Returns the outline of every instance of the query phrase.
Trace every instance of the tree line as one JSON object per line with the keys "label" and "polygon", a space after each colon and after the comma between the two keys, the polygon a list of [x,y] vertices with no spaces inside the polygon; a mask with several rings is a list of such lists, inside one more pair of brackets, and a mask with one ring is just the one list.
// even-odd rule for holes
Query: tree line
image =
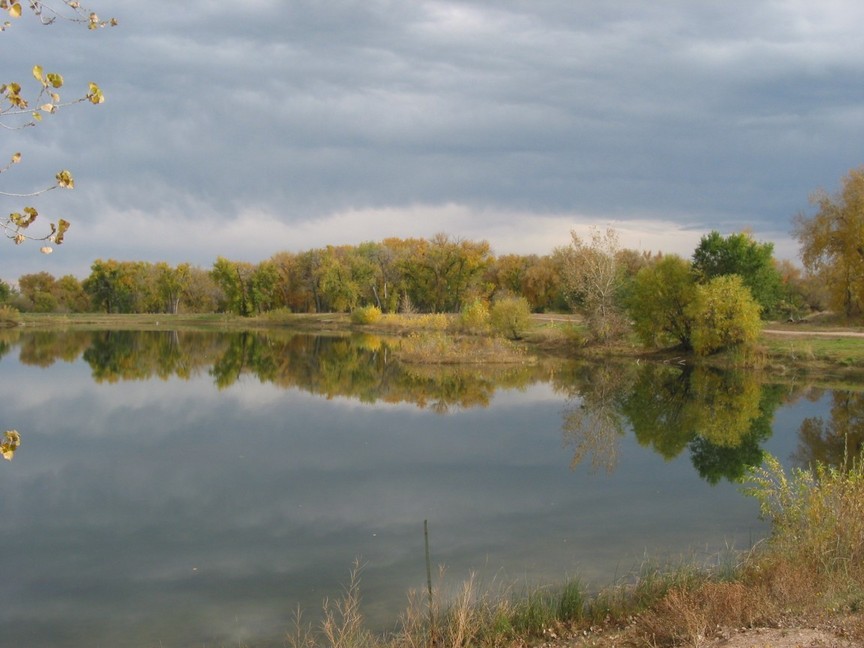
{"label": "tree line", "polygon": [[177,264],[96,259],[83,281],[71,275],[56,278],[46,271],[19,277],[16,288],[0,281],[0,301],[21,310],[36,312],[175,313],[228,313],[250,317],[276,311],[303,313],[348,312],[371,305],[383,312],[459,312],[477,302],[488,304],[507,296],[522,299],[531,312],[582,312],[592,338],[607,341],[632,327],[647,345],[676,343],[688,349],[717,348],[746,339],[760,318],[797,318],[812,310],[831,309],[850,319],[864,315],[864,167],[850,171],[836,196],[820,190],[813,198],[816,213],[796,217],[794,233],[800,243],[803,270],[790,262],[775,260],[772,243],[756,241],[747,231],[724,236],[715,230],[703,236],[690,258],[619,248],[615,230],[595,231],[585,240],[574,234],[570,243],[544,255],[493,254],[488,242],[459,239],[443,233],[429,238],[388,238],[381,241],[278,253],[257,264],[220,257],[208,268]]}
{"label": "tree line", "polygon": [[568,310],[569,302],[562,276],[567,250],[562,248],[548,255],[506,255],[495,257],[487,241],[462,240],[441,233],[429,239],[388,238],[383,241],[312,249],[298,253],[280,252],[257,264],[220,257],[208,269],[190,265],[96,259],[92,264],[90,274],[82,281],[71,275],[56,278],[47,272],[22,275],[16,288],[0,283],[0,300],[26,312],[179,313],[229,313],[242,316],[256,316],[280,309],[296,313],[350,312],[361,306],[373,305],[385,312],[457,312],[474,300],[493,300],[504,294],[524,297],[535,312]]}
{"label": "tree line", "polygon": [[459,312],[476,301],[490,303],[506,296],[523,298],[532,312],[584,311],[599,338],[613,336],[624,319],[632,319],[626,307],[642,298],[651,300],[650,275],[669,288],[686,279],[688,286],[719,275],[739,274],[767,317],[815,306],[812,293],[794,265],[774,261],[772,244],[757,242],[746,232],[723,237],[716,231],[704,236],[692,259],[618,248],[611,230],[585,243],[575,236],[570,245],[560,247],[545,255],[493,254],[487,241],[462,240],[442,233],[429,239],[388,239],[356,245],[328,246],[297,253],[281,252],[257,264],[220,257],[208,269],[190,265],[96,259],[83,281],[69,274],[58,278],[45,271],[20,276],[16,288],[0,282],[0,300],[25,312],[184,313],[227,313],[251,317],[281,309],[296,313],[350,312],[362,306],[375,306],[383,312]]}

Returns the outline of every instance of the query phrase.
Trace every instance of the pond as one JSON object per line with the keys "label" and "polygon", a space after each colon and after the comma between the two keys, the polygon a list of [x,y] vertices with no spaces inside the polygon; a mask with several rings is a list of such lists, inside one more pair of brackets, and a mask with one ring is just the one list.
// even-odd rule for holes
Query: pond
{"label": "pond", "polygon": [[646,560],[715,560],[728,546],[745,550],[767,533],[755,502],[742,495],[735,481],[768,450],[788,464],[842,460],[844,447],[860,443],[864,400],[860,394],[764,384],[754,374],[728,374],[668,365],[545,363],[521,366],[451,367],[406,366],[395,361],[386,341],[371,337],[325,337],[273,332],[223,334],[166,332],[7,333],[0,341],[0,385],[5,395],[3,425],[19,429],[23,443],[12,461],[0,464],[0,541],[3,547],[3,575],[0,587],[0,646],[34,646],[279,645],[298,605],[313,619],[324,598],[339,598],[355,560],[361,562],[363,609],[374,629],[389,629],[405,606],[407,591],[425,588],[424,520],[428,520],[432,563],[445,569],[441,588],[455,587],[473,572],[481,582],[517,584],[557,583],[573,575],[598,588],[630,575]]}

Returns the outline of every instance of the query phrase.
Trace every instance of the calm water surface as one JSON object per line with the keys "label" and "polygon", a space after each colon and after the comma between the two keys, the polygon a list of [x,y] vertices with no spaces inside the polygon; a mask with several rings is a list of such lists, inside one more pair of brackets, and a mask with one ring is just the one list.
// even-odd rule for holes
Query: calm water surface
{"label": "calm water surface", "polygon": [[404,606],[408,589],[425,587],[423,521],[428,518],[433,562],[446,567],[445,590],[474,572],[485,582],[556,583],[573,574],[600,586],[631,573],[648,556],[661,560],[687,554],[708,559],[727,545],[746,548],[766,533],[755,506],[730,480],[767,450],[790,462],[837,455],[832,411],[856,395],[791,391],[763,386],[751,378],[698,375],[675,368],[573,366],[435,370],[399,367],[380,340],[266,335],[165,334],[16,335],[3,342],[0,383],[4,395],[3,425],[21,430],[23,442],[13,461],[0,465],[0,542],[3,548],[3,576],[0,582],[0,645],[34,647],[279,645],[298,604],[314,615],[324,597],[339,597],[354,561],[361,560],[364,610],[375,628],[388,628]]}

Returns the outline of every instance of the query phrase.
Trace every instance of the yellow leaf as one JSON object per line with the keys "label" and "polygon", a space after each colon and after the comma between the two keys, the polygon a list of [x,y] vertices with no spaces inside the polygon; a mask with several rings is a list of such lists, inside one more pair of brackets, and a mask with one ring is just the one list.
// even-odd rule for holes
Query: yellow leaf
{"label": "yellow leaf", "polygon": [[35,65],[32,69],[32,73],[35,79],[43,83],[44,83],[44,77],[43,68],[39,65]]}
{"label": "yellow leaf", "polygon": [[14,164],[18,164],[21,160],[21,154],[20,152],[16,152],[12,157],[11,159],[11,163]]}
{"label": "yellow leaf", "polygon": [[21,3],[14,3],[8,10],[9,14],[14,18],[20,17],[22,12]]}
{"label": "yellow leaf", "polygon": [[48,114],[53,113],[57,110],[55,105],[50,103],[46,103],[41,106],[40,109],[45,112],[50,113]]}
{"label": "yellow leaf", "polygon": [[62,244],[66,231],[70,228],[70,223],[64,219],[60,218],[58,222],[56,235],[54,237],[54,242],[58,245]]}
{"label": "yellow leaf", "polygon": [[99,104],[104,103],[105,99],[103,94],[99,86],[95,83],[91,82],[89,86],[90,93],[89,91],[88,97],[91,103],[95,104]]}
{"label": "yellow leaf", "polygon": [[9,430],[4,433],[2,442],[0,442],[0,456],[7,460],[11,460],[15,452],[20,445],[20,434],[15,430]]}
{"label": "yellow leaf", "polygon": [[64,81],[62,75],[55,73],[49,73],[47,76],[47,81],[51,84],[53,88],[57,88],[62,87]]}
{"label": "yellow leaf", "polygon": [[66,170],[62,170],[57,173],[55,177],[57,182],[57,186],[62,188],[73,189],[74,187],[74,180],[70,171]]}
{"label": "yellow leaf", "polygon": [[41,121],[42,120],[42,116],[41,113],[37,112],[33,112],[32,115],[33,119],[37,121]]}

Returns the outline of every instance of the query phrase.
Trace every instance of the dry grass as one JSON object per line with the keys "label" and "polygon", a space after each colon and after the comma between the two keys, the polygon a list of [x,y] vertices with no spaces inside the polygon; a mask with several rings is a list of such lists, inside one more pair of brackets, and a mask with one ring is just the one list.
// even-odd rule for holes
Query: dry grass
{"label": "dry grass", "polygon": [[707,640],[715,636],[719,630],[725,627],[749,627],[770,616],[771,606],[761,597],[759,592],[749,588],[740,582],[714,582],[708,581],[695,588],[673,588],[648,611],[640,619],[637,636],[648,645],[665,646],[684,645],[698,648]]}
{"label": "dry grass", "polygon": [[528,362],[529,358],[524,349],[502,338],[469,336],[457,336],[440,332],[416,332],[400,339],[395,351],[398,358],[404,362],[422,364],[463,364],[478,363],[491,364]]}

